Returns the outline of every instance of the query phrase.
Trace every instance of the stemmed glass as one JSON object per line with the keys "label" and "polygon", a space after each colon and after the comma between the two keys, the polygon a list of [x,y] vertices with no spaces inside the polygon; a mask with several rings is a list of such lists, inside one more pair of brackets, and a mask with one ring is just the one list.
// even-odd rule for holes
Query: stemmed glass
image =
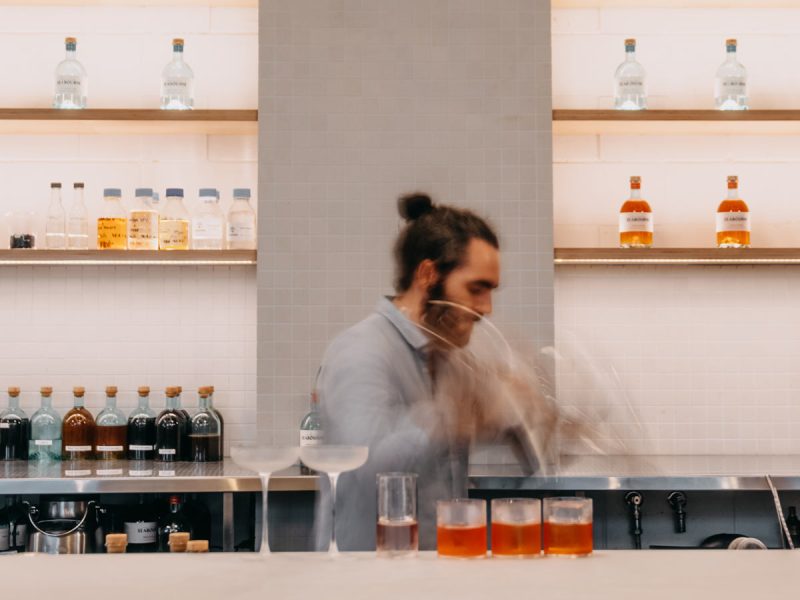
{"label": "stemmed glass", "polygon": [[328,553],[335,556],[339,554],[335,533],[336,484],[341,473],[357,469],[366,463],[368,456],[368,447],[364,446],[332,445],[320,445],[300,447],[300,459],[306,466],[317,471],[327,473],[330,478],[332,507],[331,539]]}
{"label": "stemmed glass", "polygon": [[273,472],[287,468],[295,464],[299,456],[299,447],[288,447],[272,446],[265,443],[252,442],[239,444],[231,446],[231,459],[238,465],[244,468],[252,470],[258,473],[261,481],[262,491],[262,535],[260,551],[261,556],[266,556],[270,554],[268,533],[268,492],[270,476]]}

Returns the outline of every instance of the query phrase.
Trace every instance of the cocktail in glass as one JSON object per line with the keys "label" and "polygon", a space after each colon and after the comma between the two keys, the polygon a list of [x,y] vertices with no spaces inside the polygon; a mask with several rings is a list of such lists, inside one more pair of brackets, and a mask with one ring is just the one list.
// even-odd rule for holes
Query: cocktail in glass
{"label": "cocktail in glass", "polygon": [[252,470],[258,473],[261,481],[262,493],[262,533],[260,551],[261,556],[270,555],[268,532],[268,496],[269,480],[272,473],[289,467],[296,463],[299,455],[299,447],[292,446],[288,447],[281,447],[273,446],[263,443],[254,442],[238,444],[231,447],[231,459],[238,465],[244,468]]}
{"label": "cocktail in glass", "polygon": [[548,555],[553,555],[574,557],[587,556],[593,552],[593,530],[592,499],[580,497],[553,497],[544,499],[543,509],[544,517],[544,552]]}
{"label": "cocktail in glass", "polygon": [[491,500],[491,548],[493,557],[504,557],[527,558],[539,556],[541,552],[541,503],[540,499],[520,498],[505,498]]}
{"label": "cocktail in glass", "polygon": [[437,502],[437,549],[439,556],[467,558],[483,558],[487,554],[486,500],[458,498],[456,499]]}
{"label": "cocktail in glass", "polygon": [[378,517],[376,535],[376,551],[378,556],[389,557],[402,557],[415,556],[418,551],[417,490],[417,475],[412,473],[391,472],[377,474],[378,502]]}

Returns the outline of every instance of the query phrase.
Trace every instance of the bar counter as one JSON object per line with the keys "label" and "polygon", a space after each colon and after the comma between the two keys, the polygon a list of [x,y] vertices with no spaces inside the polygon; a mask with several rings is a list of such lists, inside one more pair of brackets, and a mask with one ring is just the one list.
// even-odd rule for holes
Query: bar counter
{"label": "bar counter", "polygon": [[262,559],[256,554],[104,555],[66,556],[24,555],[0,557],[0,565],[14,577],[7,579],[5,590],[33,598],[57,595],[60,600],[140,600],[147,597],[168,598],[282,599],[357,600],[424,598],[443,599],[539,598],[544,599],[630,599],[722,598],[726,600],[789,597],[797,588],[794,574],[800,564],[800,551],[602,551],[583,559],[543,558],[532,560],[472,560],[439,558],[433,553],[422,553],[415,559],[381,559],[370,553],[348,554],[333,558],[323,553],[281,553]]}

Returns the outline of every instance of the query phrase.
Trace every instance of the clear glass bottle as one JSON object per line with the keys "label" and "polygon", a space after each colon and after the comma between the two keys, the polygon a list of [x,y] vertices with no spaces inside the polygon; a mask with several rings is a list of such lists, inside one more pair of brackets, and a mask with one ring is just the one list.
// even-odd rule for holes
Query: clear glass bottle
{"label": "clear glass bottle", "polygon": [[29,448],[29,420],[26,414],[20,407],[20,387],[8,387],[8,406],[0,414],[0,460],[27,460]]}
{"label": "clear glass bottle", "polygon": [[45,233],[45,243],[47,249],[64,249],[66,246],[66,214],[62,203],[61,194],[61,183],[50,183],[51,193],[50,203],[48,208]]}
{"label": "clear glass bottle", "polygon": [[118,390],[116,386],[107,386],[106,391],[106,405],[98,414],[95,420],[96,427],[95,434],[95,459],[100,460],[122,460],[126,458],[127,434],[127,420],[124,414],[117,406],[117,396]]}
{"label": "clear glass bottle", "polygon": [[177,387],[167,387],[166,392],[166,407],[158,416],[156,420],[156,446],[155,459],[162,462],[175,462],[183,459],[188,452],[184,447],[185,441],[187,437],[188,421],[180,406],[180,395]]}
{"label": "clear glass bottle", "polygon": [[138,388],[138,406],[131,413],[128,419],[128,460],[152,460],[154,456],[156,440],[156,413],[149,406],[150,387],[142,386]]}
{"label": "clear glass bottle", "polygon": [[630,179],[630,198],[624,202],[620,210],[619,218],[620,248],[648,248],[652,246],[653,240],[653,216],[651,208],[648,202],[641,197],[641,178],[633,175]]}
{"label": "clear glass bottle", "polygon": [[227,249],[237,249],[252,250],[256,249],[256,215],[249,201],[251,196],[250,188],[235,188],[233,192],[233,202],[228,214]]}
{"label": "clear glass bottle", "polygon": [[198,410],[191,417],[189,424],[189,459],[194,462],[216,462],[222,459],[221,431],[222,427],[216,412],[210,406],[210,388],[201,386],[198,391],[199,403]]}
{"label": "clear glass bottle", "polygon": [[183,503],[180,496],[176,495],[169,496],[168,510],[159,518],[158,527],[159,550],[162,552],[169,552],[169,534],[183,532],[191,533],[192,528],[190,522],[183,511]]}
{"label": "clear glass bottle", "polygon": [[159,240],[158,236],[159,226],[159,218],[158,211],[152,208],[152,200],[153,192],[151,188],[137,188],[135,192],[135,200],[128,216],[128,250],[158,250]]}
{"label": "clear glass bottle", "polygon": [[716,236],[718,248],[741,248],[750,246],[750,234],[751,230],[749,209],[747,205],[740,197],[738,187],[738,176],[729,176],[727,181],[728,189],[728,197],[719,204],[716,216]]}
{"label": "clear glass bottle", "polygon": [[[324,432],[322,420],[319,410],[319,397],[316,389],[311,392],[311,404],[310,411],[302,420],[300,426],[300,447],[320,445],[324,443]],[[309,475],[316,472],[300,462],[301,474]]]}
{"label": "clear glass bottle", "polygon": [[124,531],[128,537],[128,546],[127,551],[132,553],[153,552],[158,551],[158,520],[154,506],[147,501],[144,494],[139,494],[138,503],[132,506],[126,513],[124,519]]}
{"label": "clear glass bottle", "polygon": [[190,218],[183,201],[184,193],[182,188],[168,188],[166,192],[166,199],[164,207],[160,210],[159,221],[159,250],[188,250],[190,246]]}
{"label": "clear glass bottle", "polygon": [[73,183],[73,202],[68,214],[67,227],[68,249],[83,250],[88,249],[89,245],[89,239],[88,212],[84,200],[84,183],[80,182]]}
{"label": "clear glass bottle", "polygon": [[101,215],[97,220],[97,249],[122,250],[127,250],[127,214],[121,203],[121,190],[117,188],[104,188],[104,202]]}
{"label": "clear glass bottle", "polygon": [[55,89],[53,107],[59,109],[82,109],[87,107],[88,87],[88,77],[85,69],[76,57],[77,40],[73,37],[67,37],[65,41],[66,57],[57,67],[55,73]]}
{"label": "clear glass bottle", "polygon": [[219,250],[224,249],[225,218],[219,206],[219,192],[213,188],[201,188],[199,191],[200,205],[192,220],[192,248],[198,250]]}
{"label": "clear glass bottle", "polygon": [[615,110],[642,110],[647,108],[647,98],[645,82],[646,74],[644,68],[636,59],[635,53],[636,49],[636,39],[625,39],[625,61],[618,66],[615,73]]}
{"label": "clear glass bottle", "polygon": [[729,38],[726,42],[726,50],[727,54],[725,62],[718,68],[715,81],[715,105],[718,110],[748,110],[747,85],[747,73],[745,68],[737,59],[737,40]]}
{"label": "clear glass bottle", "polygon": [[61,459],[62,423],[60,415],[52,408],[52,387],[42,387],[40,391],[41,395],[41,407],[31,416],[30,427],[29,460],[47,462]]}
{"label": "clear glass bottle", "polygon": [[62,442],[63,446],[62,455],[63,460],[81,460],[93,458],[95,441],[95,422],[93,416],[84,406],[85,388],[76,386],[73,390],[74,400],[74,406],[65,415],[62,425]]}
{"label": "clear glass bottle", "polygon": [[184,60],[184,39],[177,38],[172,41],[173,55],[172,60],[164,67],[162,74],[161,97],[161,109],[170,110],[191,110],[194,105],[194,75],[192,70]]}
{"label": "clear glass bottle", "polygon": [[160,195],[157,191],[153,191],[152,197],[150,201],[150,207],[154,210],[159,211],[161,206],[160,199]]}

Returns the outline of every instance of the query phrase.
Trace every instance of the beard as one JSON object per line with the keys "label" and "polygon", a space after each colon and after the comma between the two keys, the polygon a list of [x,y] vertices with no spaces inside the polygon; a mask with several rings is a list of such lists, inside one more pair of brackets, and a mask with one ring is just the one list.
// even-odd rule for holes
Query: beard
{"label": "beard", "polygon": [[463,348],[469,343],[475,321],[479,320],[471,310],[447,298],[444,291],[444,280],[440,279],[429,289],[424,311],[421,318],[422,322],[434,335],[434,341],[441,349]]}

